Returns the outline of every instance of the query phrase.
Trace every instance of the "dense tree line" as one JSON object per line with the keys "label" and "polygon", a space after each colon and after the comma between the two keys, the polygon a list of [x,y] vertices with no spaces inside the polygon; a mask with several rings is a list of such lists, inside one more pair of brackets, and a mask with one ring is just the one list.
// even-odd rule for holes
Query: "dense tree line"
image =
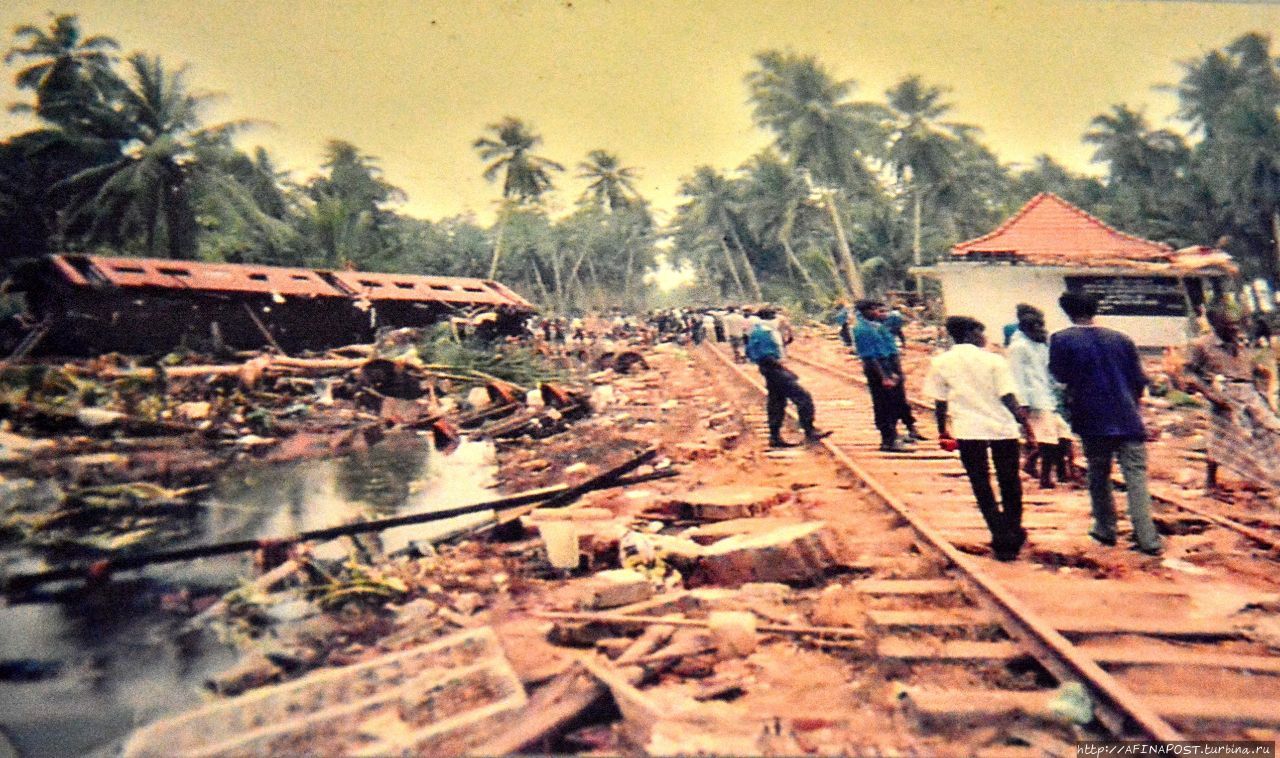
{"label": "dense tree line", "polygon": [[83,36],[76,16],[56,15],[48,25],[17,28],[4,61],[14,68],[17,87],[32,99],[12,107],[35,115],[38,127],[0,141],[0,253],[6,266],[54,252],[81,252],[498,278],[554,309],[644,301],[644,273],[653,266],[657,233],[645,202],[635,191],[636,172],[607,150],[593,150],[577,167],[589,187],[568,216],[552,219],[543,203],[563,165],[534,154],[540,138],[514,117],[494,125],[474,144],[486,178],[501,179],[501,213],[491,229],[463,216],[430,222],[397,212],[405,193],[385,180],[376,160],[348,142],[333,139],[325,145],[319,172],[299,183],[279,171],[266,150],[241,151],[232,139],[254,125],[250,122],[208,125],[201,117],[209,98],[189,90],[185,70],[140,52],[121,57],[119,43],[107,36]]}
{"label": "dense tree line", "polygon": [[1054,192],[1124,230],[1175,245],[1220,243],[1236,256],[1248,276],[1280,277],[1280,74],[1267,37],[1250,33],[1197,59],[1182,61],[1183,79],[1166,86],[1178,94],[1180,130],[1153,128],[1140,109],[1122,103],[1097,116],[1083,137],[1107,172],[1102,179],[1075,174],[1042,154],[1029,168],[1004,165],[984,142],[977,126],[953,122],[945,88],[908,75],[874,101],[855,99],[856,83],[836,78],[814,57],[779,51],[760,52],[744,79],[755,125],[774,138],[770,147],[729,172],[710,166],[692,167],[679,189],[683,202],[668,225],[660,228],[634,185],[639,173],[606,149],[593,150],[572,169],[588,187],[566,213],[553,214],[547,204],[567,166],[539,153],[541,138],[530,124],[511,116],[490,124],[472,145],[482,174],[499,189],[499,213],[489,228],[468,217],[423,221],[397,211],[405,195],[383,178],[376,159],[341,139],[327,143],[318,173],[299,182],[280,172],[265,149],[244,152],[233,140],[253,123],[204,124],[202,112],[209,98],[189,90],[185,70],[143,53],[124,55],[111,37],[82,35],[76,16],[57,15],[45,26],[18,27],[5,59],[30,101],[12,106],[35,115],[38,127],[0,141],[0,237],[6,264],[51,252],[72,251],[498,278],[553,309],[651,302],[649,279],[659,245],[668,245],[672,262],[697,272],[699,297],[814,303],[909,285],[908,267],[937,260],[953,243],[984,233],[1039,191]]}

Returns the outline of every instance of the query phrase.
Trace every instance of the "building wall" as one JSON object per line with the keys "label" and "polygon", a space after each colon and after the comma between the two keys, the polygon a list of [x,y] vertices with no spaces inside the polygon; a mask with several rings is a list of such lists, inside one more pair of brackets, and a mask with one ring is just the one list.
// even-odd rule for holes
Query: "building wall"
{"label": "building wall", "polygon": [[[967,315],[982,321],[986,326],[989,342],[1001,340],[1003,326],[1015,320],[1015,306],[1019,303],[1028,303],[1044,310],[1049,333],[1068,327],[1070,323],[1057,304],[1058,297],[1065,291],[1064,270],[1029,266],[981,265],[950,268],[939,266],[932,271],[942,285],[945,315]],[[1186,342],[1186,319],[1181,317],[1149,316],[1099,316],[1095,323],[1123,332],[1132,338],[1139,347],[1161,347]]]}

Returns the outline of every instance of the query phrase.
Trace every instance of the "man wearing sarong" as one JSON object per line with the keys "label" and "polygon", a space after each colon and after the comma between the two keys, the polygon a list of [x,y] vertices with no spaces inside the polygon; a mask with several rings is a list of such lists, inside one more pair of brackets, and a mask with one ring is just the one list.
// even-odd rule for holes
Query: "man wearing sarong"
{"label": "man wearing sarong", "polygon": [[1182,390],[1201,393],[1210,403],[1209,436],[1206,453],[1206,491],[1211,494],[1218,489],[1217,472],[1221,464],[1250,480],[1280,488],[1280,420],[1254,384],[1257,368],[1248,349],[1241,343],[1240,320],[1225,307],[1216,304],[1205,313],[1212,331],[1194,340],[1189,345],[1186,370],[1181,380]]}
{"label": "man wearing sarong", "polygon": [[1021,312],[1018,329],[1012,334],[1007,350],[1007,356],[1019,399],[1037,443],[1028,454],[1024,469],[1030,477],[1037,476],[1036,463],[1039,463],[1039,485],[1041,489],[1054,489],[1053,473],[1055,466],[1060,481],[1066,483],[1069,478],[1069,465],[1072,460],[1072,442],[1070,428],[1058,411],[1059,399],[1057,390],[1049,372],[1049,357],[1048,336],[1043,313],[1027,305],[1028,310]]}

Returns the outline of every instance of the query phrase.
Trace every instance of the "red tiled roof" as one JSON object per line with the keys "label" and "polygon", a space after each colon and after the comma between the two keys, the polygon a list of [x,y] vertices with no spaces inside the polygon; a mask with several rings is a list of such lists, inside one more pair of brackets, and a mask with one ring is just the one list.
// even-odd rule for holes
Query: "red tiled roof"
{"label": "red tiled roof", "polygon": [[1106,266],[1139,263],[1169,262],[1173,256],[1173,249],[1167,245],[1117,231],[1100,220],[1052,193],[1041,193],[1033,198],[1014,215],[990,233],[953,246],[951,250],[953,258],[980,257],[1010,257],[1021,262],[1043,265],[1069,265]]}

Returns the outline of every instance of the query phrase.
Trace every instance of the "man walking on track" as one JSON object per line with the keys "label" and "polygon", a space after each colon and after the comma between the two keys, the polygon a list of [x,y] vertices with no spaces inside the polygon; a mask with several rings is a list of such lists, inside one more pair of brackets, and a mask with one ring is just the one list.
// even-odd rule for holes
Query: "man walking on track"
{"label": "man walking on track", "polygon": [[857,319],[853,332],[855,349],[862,363],[872,401],[875,425],[881,436],[880,450],[886,452],[907,452],[907,448],[897,436],[897,423],[902,418],[908,425],[909,440],[923,439],[916,430],[905,395],[904,379],[901,372],[896,341],[881,322],[887,312],[885,304],[872,300],[863,300],[856,303]]}
{"label": "man walking on track", "polygon": [[794,447],[794,443],[788,442],[780,435],[788,398],[795,404],[806,442],[814,443],[831,434],[814,428],[815,410],[811,395],[799,384],[795,374],[783,366],[781,338],[772,323],[776,313],[771,309],[763,309],[758,314],[759,319],[746,338],[746,357],[756,363],[765,381],[767,392],[766,411],[769,430],[769,446],[776,448]]}
{"label": "man walking on track", "polygon": [[1042,311],[1029,307],[1020,317],[1018,329],[1013,332],[1007,347],[1007,355],[1019,399],[1038,443],[1029,450],[1024,468],[1031,477],[1037,476],[1036,464],[1039,463],[1039,485],[1041,489],[1053,489],[1053,472],[1056,465],[1059,480],[1066,484],[1069,478],[1069,465],[1072,460],[1072,444],[1069,426],[1058,412],[1059,398],[1048,368],[1049,355],[1048,338]]}
{"label": "man walking on track", "polygon": [[[984,326],[972,317],[954,316],[947,319],[945,327],[955,346],[932,359],[924,391],[934,399],[940,441],[945,448],[957,447],[979,508],[991,534],[991,546],[996,558],[1002,561],[1014,560],[1027,538],[1022,525],[1022,492],[1019,471],[1019,426],[1024,427],[1030,444],[1034,444],[1034,438],[1015,396],[1015,385],[1007,361],[1002,357],[983,349],[986,344]],[[993,464],[1001,498],[997,504],[990,480],[990,469]]]}
{"label": "man walking on track", "polygon": [[731,346],[735,362],[742,362],[743,348],[746,330],[746,319],[736,306],[730,306],[723,319],[725,333]]}
{"label": "man walking on track", "polygon": [[1105,545],[1115,545],[1117,538],[1115,509],[1110,478],[1113,460],[1118,460],[1127,490],[1128,511],[1138,551],[1151,555],[1162,554],[1162,542],[1151,518],[1147,476],[1146,431],[1139,413],[1139,399],[1147,383],[1134,341],[1122,333],[1093,324],[1100,300],[1090,293],[1068,291],[1059,298],[1059,305],[1074,325],[1051,335],[1049,370],[1065,388],[1071,427],[1082,440],[1087,464],[1087,474],[1093,518],[1090,537]]}

